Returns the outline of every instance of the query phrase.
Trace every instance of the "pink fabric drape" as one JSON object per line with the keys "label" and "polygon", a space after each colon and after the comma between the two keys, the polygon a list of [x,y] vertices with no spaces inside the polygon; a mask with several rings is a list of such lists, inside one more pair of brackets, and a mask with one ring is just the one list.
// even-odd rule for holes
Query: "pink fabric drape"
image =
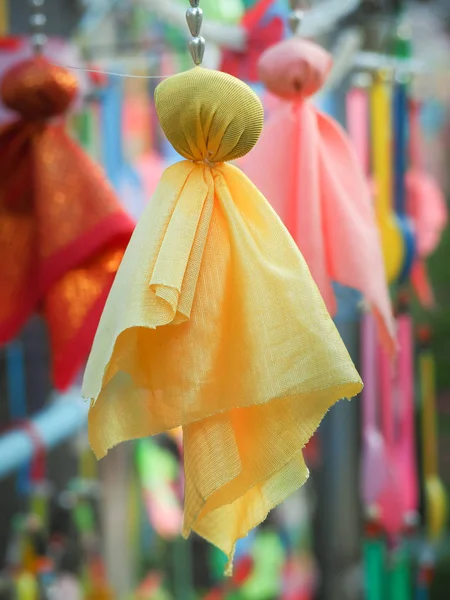
{"label": "pink fabric drape", "polygon": [[434,294],[429,281],[425,259],[433,254],[440,242],[442,234],[448,223],[448,210],[445,197],[436,180],[426,172],[422,154],[423,142],[420,121],[420,112],[421,108],[419,102],[413,101],[410,107],[410,152],[411,168],[407,175],[407,191],[408,213],[413,221],[417,237],[417,243],[418,257],[412,271],[411,277],[414,288],[419,299],[422,304],[429,307],[433,306],[435,301]]}
{"label": "pink fabric drape", "polygon": [[260,61],[260,75],[270,92],[281,97],[278,107],[273,107],[259,143],[252,152],[240,162],[241,168],[263,192],[285,224],[301,250],[331,314],[336,312],[336,301],[332,285],[333,281],[360,291],[373,309],[382,340],[389,351],[394,349],[395,329],[385,275],[379,237],[368,183],[352,144],[343,129],[332,119],[315,108],[307,98],[321,87],[331,66],[331,58],[325,50],[307,40],[291,39],[268,50]]}

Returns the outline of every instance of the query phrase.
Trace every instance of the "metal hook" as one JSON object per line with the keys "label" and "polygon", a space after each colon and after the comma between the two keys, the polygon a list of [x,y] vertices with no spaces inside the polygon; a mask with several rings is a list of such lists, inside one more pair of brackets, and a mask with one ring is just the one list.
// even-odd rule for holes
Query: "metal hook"
{"label": "metal hook", "polygon": [[291,33],[295,35],[298,33],[303,21],[305,14],[305,9],[309,8],[310,4],[308,0],[289,0],[291,12],[288,18],[288,22]]}
{"label": "metal hook", "polygon": [[203,22],[203,11],[199,6],[200,0],[189,0],[191,5],[186,12],[186,19],[192,38],[189,42],[188,46],[195,65],[199,66],[202,64],[206,46],[205,39],[200,35]]}

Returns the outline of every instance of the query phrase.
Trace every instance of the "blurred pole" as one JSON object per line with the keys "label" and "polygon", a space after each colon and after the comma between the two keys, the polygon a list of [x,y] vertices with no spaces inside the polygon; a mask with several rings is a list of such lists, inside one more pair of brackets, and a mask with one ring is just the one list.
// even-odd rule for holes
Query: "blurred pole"
{"label": "blurred pole", "polygon": [[[320,588],[317,600],[362,600],[362,517],[359,480],[360,464],[360,420],[359,397],[350,402],[343,400],[330,410],[323,422],[320,430],[322,454],[321,467],[315,477],[315,482],[317,497],[315,531],[316,549],[320,572]],[[340,286],[334,286],[338,305],[338,313],[335,318],[336,325],[358,370],[359,368],[360,308],[361,296],[354,291]],[[344,81],[339,88],[322,100],[323,108],[342,124],[346,121],[346,97],[348,82]]]}
{"label": "blurred pole", "polygon": [[[329,412],[321,428],[322,467],[316,478],[317,503],[316,526],[316,547],[321,575],[319,600],[360,600],[362,596],[361,578],[362,520],[359,493],[360,422],[359,417],[359,399],[355,399],[350,402],[342,401]],[[340,332],[352,357],[357,365],[358,347],[358,323],[344,323],[339,325]]]}
{"label": "blurred pole", "polygon": [[[47,35],[60,37],[67,39],[73,34],[76,27],[82,14],[83,7],[81,2],[56,0],[46,0],[45,5],[45,11],[47,19],[46,28]],[[5,2],[8,8],[9,33],[13,35],[28,35],[29,31],[29,12],[26,0],[0,0],[0,2]]]}
{"label": "blurred pole", "polygon": [[[44,447],[48,451],[56,447],[83,429],[86,425],[88,410],[88,405],[80,397],[80,393],[75,390],[65,395],[58,397],[55,401],[28,422],[36,431]],[[35,451],[35,445],[29,433],[26,429],[19,427],[0,435],[0,479],[4,478],[21,467],[33,458]]]}
{"label": "blurred pole", "polygon": [[195,592],[193,582],[192,545],[191,539],[187,540],[179,536],[174,542],[173,557],[174,588],[175,600],[193,600],[195,596]]}
{"label": "blurred pole", "polygon": [[138,549],[131,544],[131,525],[129,515],[129,497],[132,473],[132,444],[121,444],[112,450],[99,464],[99,471],[101,483],[101,507],[103,554],[105,561],[109,584],[118,599],[126,598],[137,586],[135,579],[135,553]]}

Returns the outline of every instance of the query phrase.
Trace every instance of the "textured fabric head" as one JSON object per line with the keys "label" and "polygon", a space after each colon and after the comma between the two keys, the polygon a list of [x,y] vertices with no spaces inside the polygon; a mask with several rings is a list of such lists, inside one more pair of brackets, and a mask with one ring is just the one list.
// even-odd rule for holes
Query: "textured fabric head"
{"label": "textured fabric head", "polygon": [[93,401],[89,415],[89,436],[94,451],[99,458],[118,442],[183,427],[185,480],[184,536],[193,530],[220,548],[232,559],[236,542],[264,519],[270,510],[305,482],[308,472],[301,452],[329,407],[340,398],[354,396],[362,387],[359,377],[312,280],[307,267],[292,239],[263,196],[237,168],[221,161],[239,156],[254,145],[262,125],[262,108],[251,90],[230,76],[197,68],[161,83],[155,95],[162,126],[177,149],[190,158],[167,169],[132,237],[103,314],[85,374],[83,395]]}
{"label": "textured fabric head", "polygon": [[180,155],[192,161],[206,161],[214,163],[234,160],[248,153],[255,145],[262,131],[264,115],[260,100],[243,82],[225,74],[198,67],[191,71],[179,74],[166,80],[159,85],[155,94],[155,103],[161,126],[168,139]]}
{"label": "textured fabric head", "polygon": [[67,70],[51,65],[43,58],[33,58],[17,65],[6,74],[1,87],[3,101],[21,114],[17,120],[0,130],[0,178],[2,187],[0,197],[0,278],[3,284],[0,299],[0,344],[7,342],[16,336],[26,321],[36,309],[42,311],[48,326],[52,353],[53,382],[59,389],[65,389],[71,384],[87,357],[108,292],[134,225],[123,211],[101,172],[66,133],[60,116],[69,106],[77,91],[77,82]]}
{"label": "textured fabric head", "polygon": [[264,53],[259,62],[259,72],[261,80],[270,92],[282,98],[289,100],[302,99],[313,95],[322,87],[332,66],[332,57],[326,50],[314,43],[298,38],[292,38],[275,45]]}
{"label": "textured fabric head", "polygon": [[45,119],[61,115],[67,110],[77,94],[78,86],[76,78],[68,71],[61,67],[49,64],[44,58],[36,57],[17,64],[8,71],[2,81],[0,90],[3,103],[26,119]]}
{"label": "textured fabric head", "polygon": [[287,227],[302,252],[330,312],[335,315],[337,308],[333,286],[334,282],[360,291],[374,310],[382,339],[388,348],[393,349],[395,345],[394,323],[386,281],[378,231],[369,188],[357,156],[347,135],[333,119],[317,110],[306,98],[318,89],[332,63],[326,52],[314,43],[296,38],[269,50],[260,61],[261,75],[271,91],[281,97],[278,104],[271,112],[258,146],[240,162],[240,166],[271,203]]}

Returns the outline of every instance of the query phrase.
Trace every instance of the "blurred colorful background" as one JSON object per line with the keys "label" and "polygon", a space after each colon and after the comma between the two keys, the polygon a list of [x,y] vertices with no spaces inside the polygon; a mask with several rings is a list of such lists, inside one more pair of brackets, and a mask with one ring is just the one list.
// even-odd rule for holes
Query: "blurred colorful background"
{"label": "blurred colorful background", "polygon": [[[299,4],[305,17],[296,35],[313,40],[331,53],[335,63],[321,89],[307,100],[318,110],[336,120],[346,131],[375,191],[388,184],[386,209],[402,236],[402,263],[389,281],[403,355],[387,402],[378,386],[383,376],[373,362],[373,334],[361,293],[332,278],[338,307],[334,320],[366,383],[366,396],[354,402],[337,404],[305,451],[312,478],[238,546],[233,578],[222,577],[226,557],[198,537],[185,541],[180,535],[183,506],[183,459],[180,432],[120,445],[98,464],[87,442],[87,404],[81,399],[80,382],[90,342],[83,325],[98,321],[98,309],[134,226],[154,191],[164,169],[179,158],[159,129],[153,101],[154,90],[161,78],[191,68],[186,21],[187,0],[0,0],[0,237],[0,381],[0,599],[89,599],[392,600],[450,599],[450,538],[446,515],[450,482],[450,230],[447,226],[450,168],[450,6],[447,0],[312,0]],[[288,24],[293,9],[289,0],[201,0],[207,46],[204,65],[231,73],[252,85],[264,103],[267,124],[281,102],[260,82],[259,58],[267,49],[292,35]],[[47,146],[15,145],[1,132],[19,117],[32,127],[9,76],[15,65],[33,56],[32,33],[48,36],[43,51],[50,63],[68,67],[79,85],[64,107],[70,142],[64,139],[54,157]],[[80,148],[102,169],[73,182],[71,161],[80,160]],[[57,261],[47,255],[69,229],[77,245]],[[33,272],[47,269],[53,287],[44,295],[35,294]],[[39,230],[40,248],[19,238],[26,224]],[[395,241],[382,238],[386,266],[395,259]],[[99,194],[101,173],[105,172],[116,198]],[[349,230],[336,218],[332,239],[342,240]],[[84,236],[94,215],[99,228],[93,241]],[[272,148],[276,157],[289,132],[282,130]],[[30,198],[46,217],[37,226]],[[411,502],[405,507],[398,499],[411,490]],[[28,259],[21,259],[25,243],[33,245]],[[393,422],[394,440],[385,431],[386,420]],[[388,406],[393,414],[370,420]],[[113,204],[118,215],[114,223],[107,217]],[[88,262],[75,263],[78,251]],[[43,13],[46,22],[29,19]],[[62,159],[69,145],[72,158]],[[46,106],[58,103],[49,95]],[[34,95],[26,106],[36,106]]]}

